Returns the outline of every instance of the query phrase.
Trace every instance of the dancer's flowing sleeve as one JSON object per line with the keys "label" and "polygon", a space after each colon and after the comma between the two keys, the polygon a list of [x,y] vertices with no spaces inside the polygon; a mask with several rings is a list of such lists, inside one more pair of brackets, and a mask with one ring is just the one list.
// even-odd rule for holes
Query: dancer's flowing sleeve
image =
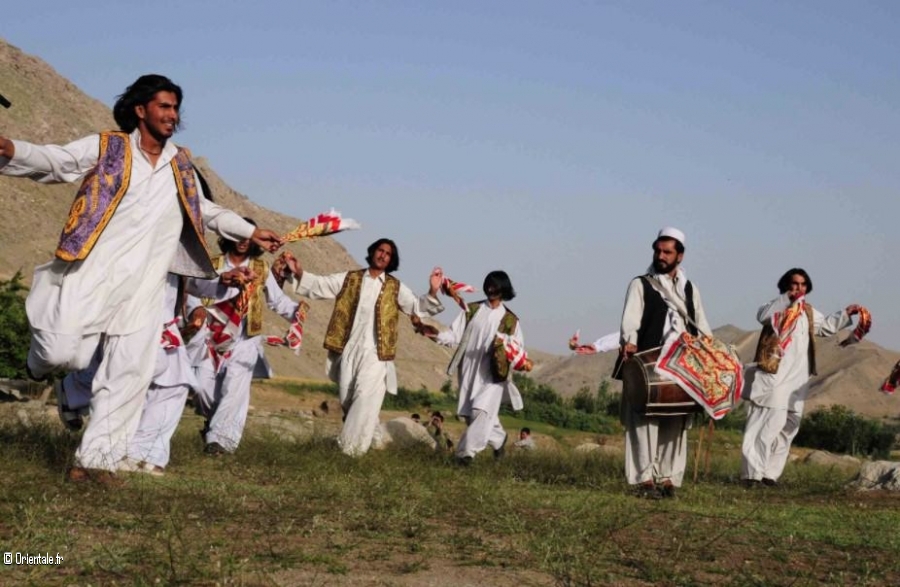
{"label": "dancer's flowing sleeve", "polygon": [[297,309],[298,303],[285,294],[270,271],[266,279],[266,288],[265,293],[268,307],[282,317],[289,321],[293,320]]}
{"label": "dancer's flowing sleeve", "polygon": [[77,181],[96,166],[99,157],[100,137],[95,134],[77,140],[62,146],[58,145],[38,145],[22,141],[13,141],[16,153],[12,159],[0,158],[0,174],[18,177],[26,177],[41,183],[67,183]]}
{"label": "dancer's flowing sleeve", "polygon": [[218,278],[212,279],[190,278],[185,280],[185,291],[191,296],[195,296],[199,298],[204,298],[211,299],[217,302],[232,299],[240,293],[240,289],[222,285]]}
{"label": "dancer's flowing sleeve", "polygon": [[205,298],[220,302],[230,299],[241,293],[241,290],[235,287],[229,287],[221,283],[218,277],[214,279],[202,279],[198,277],[193,277],[186,280],[184,284],[184,291],[190,295],[200,298]]}
{"label": "dancer's flowing sleeve", "polygon": [[817,336],[826,337],[833,335],[852,324],[852,320],[845,310],[841,310],[826,316],[813,308],[814,324],[814,331]]}
{"label": "dancer's flowing sleeve", "polygon": [[621,344],[637,344],[638,334],[641,324],[644,309],[643,288],[640,277],[631,281],[629,285],[624,306],[620,331]]}
{"label": "dancer's flowing sleeve", "polygon": [[299,281],[293,276],[289,279],[288,283],[292,284],[295,293],[301,296],[311,299],[334,299],[340,291],[343,285],[347,272],[342,272],[324,276],[316,275],[304,270]]}
{"label": "dancer's flowing sleeve", "polygon": [[764,325],[768,324],[772,318],[776,313],[784,311],[791,306],[792,303],[788,294],[786,293],[775,298],[758,309],[757,320]]}
{"label": "dancer's flowing sleeve", "polygon": [[466,323],[465,317],[467,312],[461,312],[453,321],[449,329],[440,332],[435,340],[440,345],[449,347],[456,346],[461,342]]}
{"label": "dancer's flowing sleeve", "polygon": [[445,309],[437,297],[426,294],[418,296],[409,288],[401,283],[398,294],[398,303],[401,311],[409,315],[415,314],[420,317],[432,316],[441,312]]}
{"label": "dancer's flowing sleeve", "polygon": [[[200,207],[205,227],[225,238],[234,241],[238,241],[251,238],[256,227],[234,212],[218,205],[204,197],[200,197]],[[201,189],[198,181],[197,183],[198,189]]]}

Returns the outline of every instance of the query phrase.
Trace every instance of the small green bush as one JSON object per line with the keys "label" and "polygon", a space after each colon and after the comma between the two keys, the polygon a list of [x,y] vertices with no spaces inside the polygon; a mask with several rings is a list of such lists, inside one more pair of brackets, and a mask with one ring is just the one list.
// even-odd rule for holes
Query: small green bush
{"label": "small green bush", "polygon": [[22,379],[26,377],[25,366],[30,340],[30,332],[25,309],[25,293],[29,290],[22,282],[22,274],[19,270],[11,280],[5,281],[0,280],[0,378]]}
{"label": "small green bush", "polygon": [[407,389],[399,386],[397,395],[386,394],[383,403],[383,407],[389,409],[405,409],[423,407],[429,407],[439,399],[425,388],[413,391]]}
{"label": "small green bush", "polygon": [[887,458],[894,443],[894,432],[876,421],[861,416],[844,406],[834,405],[827,409],[819,409],[804,417],[795,441],[796,445],[854,455],[864,455],[881,458]]}

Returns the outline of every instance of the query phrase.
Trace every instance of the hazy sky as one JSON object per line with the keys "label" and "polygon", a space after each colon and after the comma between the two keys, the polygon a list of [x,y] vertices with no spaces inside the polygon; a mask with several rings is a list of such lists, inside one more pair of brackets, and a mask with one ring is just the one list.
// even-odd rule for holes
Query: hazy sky
{"label": "hazy sky", "polygon": [[[588,340],[617,329],[628,280],[644,271],[651,260],[650,244],[661,226],[674,225],[688,234],[684,269],[700,289],[711,324],[756,328],[756,308],[775,295],[777,278],[789,267],[805,267],[814,281],[813,304],[827,313],[857,301],[873,312],[872,341],[900,350],[899,274],[891,260],[897,250],[900,176],[900,3],[855,1],[757,2],[350,2],[258,1],[56,2],[33,0],[3,6],[0,37],[45,61],[91,96],[110,104],[140,73],[163,72],[185,88],[184,129],[176,139],[209,160],[230,185],[261,205],[303,218],[334,207],[363,224],[363,230],[336,237],[362,263],[367,244],[384,235],[397,240],[401,255],[400,279],[422,291],[431,267],[440,264],[450,277],[479,286],[490,269],[506,269],[520,295],[509,305],[520,315],[528,346],[560,354],[575,328]],[[457,312],[450,306],[442,318],[447,324]]]}

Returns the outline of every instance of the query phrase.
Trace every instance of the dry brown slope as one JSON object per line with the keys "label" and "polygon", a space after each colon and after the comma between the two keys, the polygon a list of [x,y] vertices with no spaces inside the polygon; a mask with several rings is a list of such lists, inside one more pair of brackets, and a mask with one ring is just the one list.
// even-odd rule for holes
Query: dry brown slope
{"label": "dry brown slope", "polygon": [[[42,61],[0,40],[0,90],[14,105],[8,110],[0,109],[0,135],[40,143],[64,143],[96,131],[115,128],[110,110],[104,104],[86,95]],[[33,267],[50,260],[75,190],[73,185],[43,185],[28,180],[0,177],[0,207],[4,212],[0,217],[0,278],[8,277],[20,268],[30,282]],[[449,359],[447,351],[414,334],[410,326],[403,321],[397,361],[400,384],[407,387],[437,389],[447,378],[443,372]],[[307,326],[304,348],[299,357],[283,349],[271,348],[266,352],[278,376],[324,380],[325,353],[321,346],[332,302],[313,302]],[[210,163],[199,156],[197,162],[207,178],[218,202],[244,215],[251,216],[261,225],[285,232],[294,227],[298,220],[261,207],[227,186],[215,172]],[[312,273],[327,273],[359,266],[342,246],[331,238],[324,238],[288,246]],[[266,321],[266,332],[280,334],[286,323],[279,317],[269,314]],[[310,215],[320,212],[311,208]],[[123,80],[124,87],[130,80]]]}

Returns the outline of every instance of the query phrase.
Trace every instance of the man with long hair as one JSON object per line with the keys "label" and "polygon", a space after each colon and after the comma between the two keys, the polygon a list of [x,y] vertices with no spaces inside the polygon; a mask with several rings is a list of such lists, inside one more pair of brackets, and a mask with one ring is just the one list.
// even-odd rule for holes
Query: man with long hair
{"label": "man with long hair", "polygon": [[[263,252],[260,246],[249,239],[243,239],[237,242],[221,238],[218,242],[222,254],[212,259],[217,271],[224,273],[242,268],[247,269],[252,280],[245,316],[242,316],[238,334],[226,353],[220,354],[215,361],[203,361],[198,370],[199,389],[196,397],[200,413],[207,419],[203,432],[206,454],[213,456],[234,452],[238,447],[246,421],[249,407],[251,382],[258,364],[261,373],[268,377],[272,374],[264,356],[262,344],[263,304],[289,321],[295,316],[298,304],[285,295],[272,273],[267,262],[260,258]],[[253,219],[245,217],[246,222],[256,225]]]}
{"label": "man with long hair", "polygon": [[189,152],[169,141],[179,127],[183,94],[181,88],[162,75],[143,75],[117,99],[113,112],[120,130],[94,134],[62,146],[33,144],[0,137],[0,174],[23,177],[46,183],[82,181],[61,234],[54,260],[37,268],[26,306],[33,337],[26,365],[33,378],[45,378],[53,368],[80,369],[87,366],[102,336],[105,340],[101,364],[92,382],[91,417],[75,456],[75,465],[69,472],[70,480],[109,479],[126,454],[126,443],[137,427],[144,398],[152,376],[159,331],[157,308],[162,307],[167,273],[210,278],[215,277],[203,234],[208,228],[231,240],[252,239],[267,248],[275,250],[282,242],[274,232],[256,229],[237,215],[203,198]]}
{"label": "man with long hair", "polygon": [[780,295],[759,308],[756,318],[763,326],[757,347],[754,366],[748,373],[748,381],[745,385],[743,397],[747,402],[747,417],[742,446],[741,478],[746,487],[776,485],[787,462],[790,447],[799,430],[805,400],[809,391],[809,378],[816,374],[815,336],[829,337],[851,324],[851,316],[859,312],[859,306],[853,304],[826,317],[810,305],[805,297],[814,290],[811,279],[803,268],[792,268],[782,275],[777,284]]}
{"label": "man with long hair", "polygon": [[429,295],[417,296],[391,274],[399,268],[399,252],[393,240],[382,238],[368,246],[366,261],[368,268],[320,276],[304,271],[297,260],[291,257],[288,264],[296,293],[314,299],[335,299],[335,305],[325,336],[324,347],[328,350],[327,371],[332,381],[338,383],[341,404],[344,412],[344,423],[339,438],[339,444],[343,452],[351,456],[359,456],[367,452],[379,435],[379,414],[385,393],[397,394],[397,379],[394,365],[398,336],[398,320],[400,312],[416,316],[435,315],[444,309],[436,296],[443,279],[443,271],[436,267],[429,277]]}
{"label": "man with long hair", "polygon": [[434,338],[438,344],[457,347],[447,371],[449,375],[457,374],[459,386],[458,414],[465,419],[467,426],[456,447],[456,456],[460,464],[469,464],[477,454],[490,446],[496,458],[502,456],[508,436],[499,419],[499,411],[503,400],[511,403],[514,409],[519,410],[523,407],[521,396],[512,379],[512,367],[497,333],[512,337],[521,349],[525,346],[519,318],[505,305],[517,295],[506,271],[497,270],[487,274],[482,287],[487,299],[468,304],[451,325],[450,329],[441,332]]}

